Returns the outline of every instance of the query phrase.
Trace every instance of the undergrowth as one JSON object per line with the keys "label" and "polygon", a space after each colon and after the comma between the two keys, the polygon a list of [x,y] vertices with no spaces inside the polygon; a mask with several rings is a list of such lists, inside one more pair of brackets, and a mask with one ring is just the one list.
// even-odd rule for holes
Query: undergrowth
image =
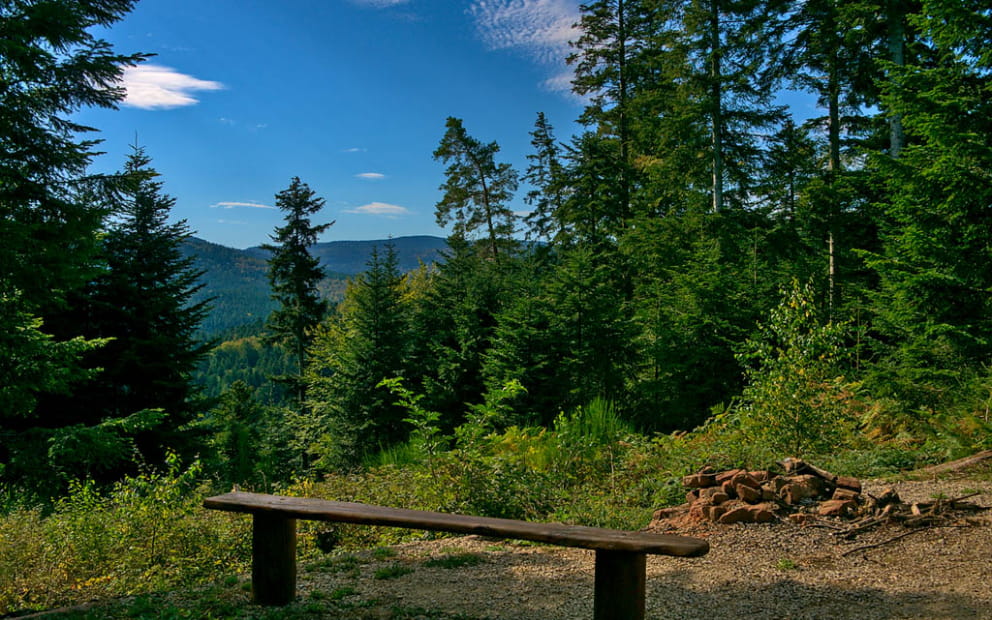
{"label": "undergrowth", "polygon": [[[296,481],[276,489],[279,494],[333,499],[399,507],[637,530],[647,524],[653,509],[685,501],[681,477],[704,466],[766,468],[783,456],[747,442],[736,410],[716,411],[707,425],[691,433],[651,437],[640,435],[615,419],[611,406],[601,402],[559,417],[552,429],[512,427],[495,430],[482,410],[448,438],[431,427],[430,415],[421,415],[420,436],[402,449],[404,464],[387,462],[352,473]],[[66,496],[46,506],[10,506],[0,519],[0,614],[51,608],[95,599],[111,601],[99,613],[63,617],[203,617],[359,617],[349,596],[326,597],[293,607],[286,616],[244,615],[245,592],[242,584],[250,564],[250,517],[201,509],[203,498],[221,490],[207,482],[198,462],[183,466],[172,456],[165,472],[148,471],[103,489],[88,480],[74,482]],[[894,437],[884,441],[855,432],[843,438],[842,449],[803,455],[835,473],[863,477],[887,475],[957,456],[981,446],[984,440],[933,433],[921,439]],[[356,571],[353,551],[391,545],[401,541],[440,536],[429,532],[299,521],[298,551],[304,571]],[[204,591],[203,601],[174,609],[157,597],[176,589]],[[473,560],[453,556],[451,565],[469,565]],[[11,489],[0,489],[4,498],[16,495]]]}

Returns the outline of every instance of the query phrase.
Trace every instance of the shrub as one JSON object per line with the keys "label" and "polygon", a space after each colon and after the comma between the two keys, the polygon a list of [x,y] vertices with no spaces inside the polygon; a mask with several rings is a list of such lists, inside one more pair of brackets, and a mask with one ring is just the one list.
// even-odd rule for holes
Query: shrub
{"label": "shrub", "polygon": [[206,491],[196,485],[201,473],[197,463],[184,470],[172,454],[166,473],[150,472],[128,478],[103,492],[92,481],[72,482],[68,495],[56,503],[48,516],[37,509],[17,509],[0,519],[0,605],[0,614],[23,609],[44,608],[97,597],[129,595],[213,581],[234,571],[244,571],[250,558],[249,521],[199,508]]}

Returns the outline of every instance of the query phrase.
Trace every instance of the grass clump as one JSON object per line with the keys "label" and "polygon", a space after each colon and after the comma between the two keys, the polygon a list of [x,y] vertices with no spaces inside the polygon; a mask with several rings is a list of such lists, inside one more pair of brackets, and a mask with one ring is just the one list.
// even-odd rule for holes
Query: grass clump
{"label": "grass clump", "polygon": [[373,575],[375,579],[382,580],[395,579],[414,572],[413,568],[397,563],[395,563],[388,566],[377,569]]}

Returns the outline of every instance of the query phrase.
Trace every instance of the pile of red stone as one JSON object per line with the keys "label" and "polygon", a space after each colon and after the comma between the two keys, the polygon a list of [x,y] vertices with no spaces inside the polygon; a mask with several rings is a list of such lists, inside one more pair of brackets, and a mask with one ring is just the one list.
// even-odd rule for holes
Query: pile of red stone
{"label": "pile of red stone", "polygon": [[650,527],[663,526],[664,522],[695,523],[707,521],[723,524],[769,522],[785,516],[799,523],[816,516],[850,516],[856,513],[860,504],[862,487],[859,479],[834,475],[798,459],[787,459],[781,462],[785,473],[777,474],[767,470],[749,471],[738,469],[717,472],[708,468],[684,478],[682,483],[691,489],[687,494],[685,505],[658,510]]}

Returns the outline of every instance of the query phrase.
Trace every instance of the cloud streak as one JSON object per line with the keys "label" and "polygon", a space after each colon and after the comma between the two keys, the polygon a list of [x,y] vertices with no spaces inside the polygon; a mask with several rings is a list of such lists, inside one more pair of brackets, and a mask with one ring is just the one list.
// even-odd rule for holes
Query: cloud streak
{"label": "cloud streak", "polygon": [[573,27],[580,17],[578,2],[574,0],[474,0],[467,12],[474,18],[479,35],[490,50],[511,49],[521,51],[537,62],[554,66],[564,66],[564,61],[570,50],[569,41],[578,37],[578,31]]}
{"label": "cloud streak", "polygon": [[386,217],[391,219],[410,214],[410,211],[406,208],[401,206],[378,202],[374,202],[352,209],[344,211],[345,213]]}
{"label": "cloud streak", "polygon": [[364,173],[360,173],[355,175],[355,177],[364,180],[381,180],[385,178],[384,174],[372,172],[366,172]]}
{"label": "cloud streak", "polygon": [[240,202],[226,201],[224,202],[219,202],[209,206],[212,208],[221,208],[225,209],[246,208],[267,209],[274,210],[276,207],[258,203],[250,202]]}
{"label": "cloud streak", "polygon": [[196,105],[199,101],[193,94],[202,91],[213,91],[225,89],[224,85],[219,82],[200,79],[165,66],[150,64],[125,67],[121,83],[127,92],[123,105],[149,110],[161,110]]}

